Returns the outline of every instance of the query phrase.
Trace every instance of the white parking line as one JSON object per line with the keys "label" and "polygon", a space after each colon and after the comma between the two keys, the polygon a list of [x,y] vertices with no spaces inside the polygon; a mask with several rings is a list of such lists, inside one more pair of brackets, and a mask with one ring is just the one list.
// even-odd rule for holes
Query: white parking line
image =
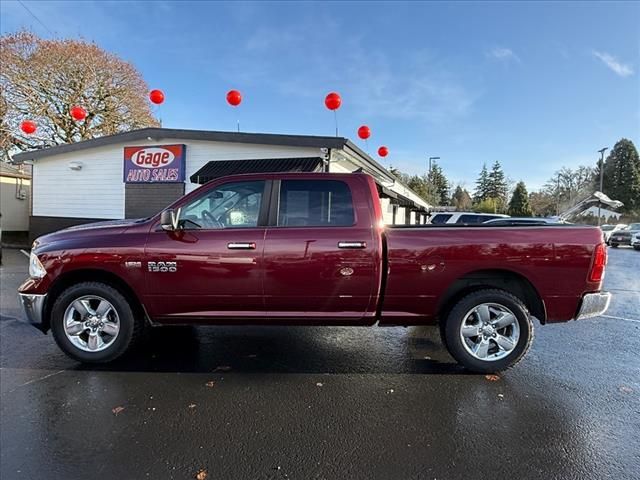
{"label": "white parking line", "polygon": [[627,321],[636,323],[640,323],[640,320],[638,319],[634,319],[622,317],[607,315],[601,315],[601,317],[619,320]]}

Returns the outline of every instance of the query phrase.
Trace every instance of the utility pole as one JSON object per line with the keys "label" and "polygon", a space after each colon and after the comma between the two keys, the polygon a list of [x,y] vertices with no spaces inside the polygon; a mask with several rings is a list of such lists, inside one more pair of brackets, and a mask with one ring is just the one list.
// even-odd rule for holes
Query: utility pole
{"label": "utility pole", "polygon": [[560,173],[558,173],[557,180],[556,199],[556,216],[558,216],[559,218],[560,210]]}
{"label": "utility pole", "polygon": [[[603,171],[604,167],[603,163],[604,159],[604,154],[608,147],[605,147],[597,151],[601,154],[599,165],[600,175],[599,190],[602,194],[603,186]],[[602,225],[601,224],[601,205],[602,204],[598,203],[598,226]]]}
{"label": "utility pole", "polygon": [[440,160],[440,156],[435,156],[433,157],[429,157],[428,162],[427,183],[428,193],[430,197],[431,193],[431,181],[429,177],[431,173],[432,169],[432,161],[436,160]]}

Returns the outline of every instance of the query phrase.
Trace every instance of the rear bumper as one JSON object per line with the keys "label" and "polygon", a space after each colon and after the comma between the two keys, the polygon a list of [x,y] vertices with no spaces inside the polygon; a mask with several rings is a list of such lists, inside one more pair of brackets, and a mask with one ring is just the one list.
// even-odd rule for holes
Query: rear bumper
{"label": "rear bumper", "polygon": [[597,293],[590,293],[583,296],[577,316],[574,318],[577,320],[595,317],[599,316],[605,313],[609,306],[611,299],[611,293],[607,292],[599,292]]}
{"label": "rear bumper", "polygon": [[46,299],[46,294],[27,294],[19,293],[19,297],[28,321],[32,325],[42,331],[46,332],[43,321],[44,311],[44,307]]}
{"label": "rear bumper", "polygon": [[610,244],[623,245],[630,245],[631,243],[631,238],[621,238],[617,237],[619,238],[611,238],[609,241]]}

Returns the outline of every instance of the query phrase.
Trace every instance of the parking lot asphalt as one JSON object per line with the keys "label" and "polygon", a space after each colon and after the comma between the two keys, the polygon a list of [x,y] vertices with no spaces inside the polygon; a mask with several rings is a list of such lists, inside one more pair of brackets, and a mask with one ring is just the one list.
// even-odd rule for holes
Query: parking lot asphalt
{"label": "parking lot asphalt", "polygon": [[234,327],[155,329],[139,351],[109,366],[84,366],[64,357],[52,340],[23,322],[15,291],[26,275],[27,259],[15,250],[5,250],[0,293],[0,477],[4,479],[188,479],[197,477],[211,479],[380,479],[589,478],[640,479],[640,252],[622,248],[611,250],[605,286],[615,294],[607,316],[565,324],[538,326],[532,350],[518,366],[495,379],[464,372],[443,350],[434,328]]}

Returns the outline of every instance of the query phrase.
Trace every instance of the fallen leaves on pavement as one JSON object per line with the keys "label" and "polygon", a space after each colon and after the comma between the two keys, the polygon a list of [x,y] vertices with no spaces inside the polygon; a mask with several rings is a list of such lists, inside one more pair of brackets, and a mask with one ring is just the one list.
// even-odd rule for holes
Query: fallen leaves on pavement
{"label": "fallen leaves on pavement", "polygon": [[489,375],[485,375],[486,380],[494,382],[500,380],[500,378],[498,375],[488,374]]}
{"label": "fallen leaves on pavement", "polygon": [[197,472],[195,477],[196,479],[197,480],[205,480],[208,476],[208,474],[206,470],[202,469]]}
{"label": "fallen leaves on pavement", "polygon": [[210,387],[208,388],[213,388],[215,386],[215,382],[214,381],[210,381],[206,383],[205,386]]}
{"label": "fallen leaves on pavement", "polygon": [[121,406],[117,406],[112,409],[112,413],[115,415],[117,415],[122,412],[125,408]]}
{"label": "fallen leaves on pavement", "polygon": [[621,386],[620,385],[619,390],[623,393],[632,393],[633,391],[633,389],[627,386],[623,386],[625,385]]}

